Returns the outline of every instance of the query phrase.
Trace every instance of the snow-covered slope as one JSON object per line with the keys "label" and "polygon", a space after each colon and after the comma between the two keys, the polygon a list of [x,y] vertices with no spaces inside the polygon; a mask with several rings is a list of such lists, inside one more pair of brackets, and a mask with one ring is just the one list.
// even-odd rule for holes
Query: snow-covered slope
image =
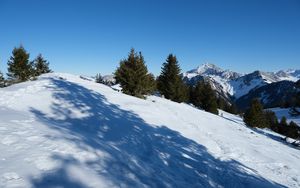
{"label": "snow-covered slope", "polygon": [[247,129],[239,117],[223,112],[218,116],[202,111],[185,104],[178,104],[162,98],[152,96],[145,100],[125,95],[106,86],[82,79],[78,76],[63,74],[52,73],[42,76],[37,80],[14,85],[0,90],[0,187],[285,187],[300,187],[300,150],[291,147],[282,143],[279,136],[267,131]]}

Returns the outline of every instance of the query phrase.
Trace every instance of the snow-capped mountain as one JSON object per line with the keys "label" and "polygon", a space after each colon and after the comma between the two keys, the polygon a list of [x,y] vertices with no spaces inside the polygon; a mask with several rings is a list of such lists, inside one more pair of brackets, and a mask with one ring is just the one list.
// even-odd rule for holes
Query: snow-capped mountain
{"label": "snow-capped mountain", "polygon": [[217,76],[223,79],[231,80],[239,77],[243,74],[241,74],[228,70],[224,70],[220,68],[213,64],[208,63],[202,64],[204,65],[199,66],[195,69],[188,71],[182,75],[185,77],[190,78],[194,77],[198,75],[205,76]]}
{"label": "snow-capped mountain", "polygon": [[220,68],[213,64],[212,64],[207,63],[200,66],[195,69],[188,71],[185,73],[183,73],[183,77],[184,81],[191,85],[192,85],[196,84],[199,80],[203,80],[204,79],[209,82],[210,82],[212,86],[219,94],[220,95],[226,98],[228,98],[234,94],[233,92],[234,92],[233,88],[230,84],[230,81],[238,78],[242,76],[242,74],[228,70],[224,70]]}
{"label": "snow-capped mountain", "polygon": [[107,85],[114,85],[116,82],[114,75],[104,75],[102,78],[104,83]]}
{"label": "snow-capped mountain", "polygon": [[37,80],[24,82],[0,89],[0,188],[20,187],[24,188],[43,187],[78,187],[82,188],[143,187],[234,187],[245,188],[252,187],[263,188],[288,187],[295,188],[300,187],[300,165],[299,161],[300,151],[281,141],[283,137],[271,131],[259,129],[249,129],[240,117],[221,111],[220,116],[203,111],[183,103],[178,103],[162,98],[154,96],[149,96],[144,100],[117,92],[105,85],[96,83],[92,80],[83,79],[79,76],[62,73],[50,73],[40,76]]}
{"label": "snow-capped mountain", "polygon": [[212,87],[223,94],[223,96],[232,96],[237,99],[249,93],[250,90],[269,84],[285,80],[292,81],[296,81],[300,79],[300,70],[292,70],[273,72],[254,71],[254,72],[247,74],[243,74],[235,72],[228,70],[224,70],[212,64],[204,64],[194,69],[183,73],[183,77],[186,82],[191,85],[196,84],[199,80],[203,80],[203,79],[207,80],[211,83]]}
{"label": "snow-capped mountain", "polygon": [[287,105],[292,105],[292,103],[297,94],[300,90],[295,82],[285,80],[283,81],[275,82],[261,86],[251,90],[245,95],[244,95],[236,100],[235,102],[239,109],[244,109],[248,108],[251,102],[254,98],[258,98],[264,106],[266,108],[277,107]]}

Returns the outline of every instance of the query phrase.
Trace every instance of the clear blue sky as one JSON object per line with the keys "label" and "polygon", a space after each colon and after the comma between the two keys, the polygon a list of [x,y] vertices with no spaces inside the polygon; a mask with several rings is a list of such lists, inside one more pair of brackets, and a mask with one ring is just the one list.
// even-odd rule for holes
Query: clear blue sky
{"label": "clear blue sky", "polygon": [[0,0],[0,68],[4,73],[6,69],[6,64],[13,48],[22,44],[30,53],[32,59],[40,52],[50,61],[51,67],[55,71],[79,74],[93,75],[97,73],[108,74],[114,71],[121,59],[126,57],[131,47],[143,53],[149,70],[157,75],[160,71],[161,65],[169,53],[176,54],[183,71],[191,69],[205,62],[213,63],[223,68],[241,72],[248,72],[258,69],[269,71],[291,68],[300,68],[300,0],[176,0],[80,0]]}

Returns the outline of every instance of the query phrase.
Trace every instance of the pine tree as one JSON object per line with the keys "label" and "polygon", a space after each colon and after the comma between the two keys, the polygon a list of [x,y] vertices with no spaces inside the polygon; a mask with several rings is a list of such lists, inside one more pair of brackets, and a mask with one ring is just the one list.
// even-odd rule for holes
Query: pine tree
{"label": "pine tree", "polygon": [[285,135],[291,138],[295,139],[299,139],[300,137],[300,127],[294,122],[292,121],[288,124],[290,125],[286,127],[287,131],[286,129],[286,133]]}
{"label": "pine tree", "polygon": [[288,124],[287,125],[287,120],[285,116],[282,116],[281,120],[280,121],[280,125],[283,126],[287,126]]}
{"label": "pine tree", "polygon": [[225,107],[225,111],[230,113],[233,114],[237,114],[238,112],[238,111],[237,107],[235,103],[230,104],[232,105],[226,105]]}
{"label": "pine tree", "polygon": [[298,80],[295,84],[295,85],[297,89],[298,90],[293,98],[292,106],[291,107],[289,111],[289,114],[293,116],[299,116],[300,114],[300,110],[298,109],[300,106],[300,80]]}
{"label": "pine tree", "polygon": [[98,74],[96,74],[95,81],[97,83],[103,83],[103,78],[100,73]]}
{"label": "pine tree", "polygon": [[148,94],[154,90],[152,90],[154,83],[154,79],[151,74],[149,74],[143,57],[140,51],[138,55],[134,50],[135,49],[131,49],[131,51],[129,54],[128,58],[120,61],[120,65],[117,69],[115,73],[115,77],[117,82],[120,83],[123,92],[130,95],[143,98],[143,94],[144,95]]}
{"label": "pine tree", "polygon": [[153,74],[151,73],[149,73],[147,77],[148,88],[147,86],[146,91],[146,93],[151,93],[157,89],[157,83]]}
{"label": "pine tree", "polygon": [[2,72],[0,72],[0,88],[5,87],[5,79]]}
{"label": "pine tree", "polygon": [[49,67],[49,62],[47,62],[47,59],[46,61],[40,53],[34,61],[34,66],[35,76],[38,76],[45,73],[49,73],[52,72],[50,68]]}
{"label": "pine tree", "polygon": [[220,97],[218,97],[217,100],[217,105],[219,109],[226,110],[224,109],[229,108],[229,106],[226,102],[225,100]]}
{"label": "pine tree", "polygon": [[18,81],[25,81],[29,79],[33,76],[34,71],[33,70],[33,63],[29,61],[29,55],[23,47],[24,46],[19,46],[21,47],[15,48],[13,49],[12,54],[8,62],[8,72],[7,74],[9,78]]}
{"label": "pine tree", "polygon": [[190,102],[196,106],[197,107],[201,107],[201,108],[203,107],[204,95],[204,83],[203,81],[199,81],[194,88],[192,86],[190,89]]}
{"label": "pine tree", "polygon": [[186,85],[184,83],[180,74],[180,69],[179,64],[176,57],[172,54],[170,54],[167,58],[165,63],[163,63],[163,64],[160,76],[158,77],[158,81],[157,86],[159,91],[164,97],[173,101],[180,102],[187,101],[188,97],[188,89]]}
{"label": "pine tree", "polygon": [[283,116],[280,121],[278,125],[277,133],[278,131],[278,133],[286,136],[288,133],[288,125],[287,120],[285,116]]}
{"label": "pine tree", "polygon": [[266,127],[268,127],[272,129],[273,131],[278,132],[278,119],[276,115],[273,111],[269,110],[265,110],[267,111],[264,111],[264,115],[266,122]]}
{"label": "pine tree", "polygon": [[255,127],[264,128],[268,126],[268,125],[265,118],[263,110],[263,106],[262,105],[258,99],[253,99],[255,100],[252,100],[250,107],[245,113],[244,116],[244,121],[247,125],[251,127]]}
{"label": "pine tree", "polygon": [[215,92],[211,87],[209,83],[205,83],[204,81],[199,81],[195,87],[191,92],[192,92],[191,97],[191,101],[194,105],[203,109],[206,111],[216,114],[218,114],[218,109],[217,100]]}

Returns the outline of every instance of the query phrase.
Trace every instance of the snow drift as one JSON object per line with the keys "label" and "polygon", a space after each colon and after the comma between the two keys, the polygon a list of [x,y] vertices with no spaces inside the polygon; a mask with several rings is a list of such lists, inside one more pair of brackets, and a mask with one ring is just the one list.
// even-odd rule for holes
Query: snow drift
{"label": "snow drift", "polygon": [[179,104],[160,98],[151,96],[144,100],[122,94],[106,86],[73,75],[52,73],[41,76],[38,80],[14,85],[0,90],[0,187],[300,187],[300,181],[300,151],[280,141],[280,136],[269,131],[250,129],[245,126],[239,117],[223,112],[221,117],[197,109],[185,104]]}

